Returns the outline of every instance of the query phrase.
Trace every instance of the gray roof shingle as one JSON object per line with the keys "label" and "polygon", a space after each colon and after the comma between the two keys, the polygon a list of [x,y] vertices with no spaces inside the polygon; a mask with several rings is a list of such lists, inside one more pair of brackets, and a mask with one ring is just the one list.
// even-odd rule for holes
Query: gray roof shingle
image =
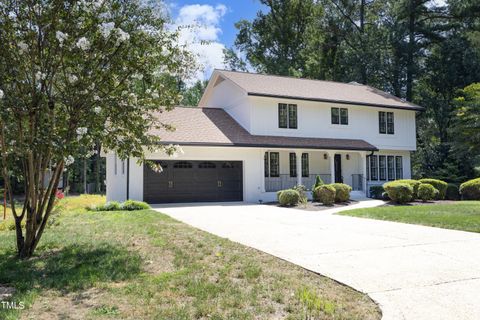
{"label": "gray roof shingle", "polygon": [[156,130],[152,130],[150,133],[159,135],[162,139],[163,143],[167,144],[221,146],[288,148],[321,149],[352,150],[358,150],[373,151],[378,149],[364,140],[353,139],[311,138],[305,138],[278,136],[274,136],[252,135],[242,127],[226,112],[222,109],[208,108],[195,108],[177,107],[171,111],[159,113],[158,116],[161,121],[175,127],[175,131],[168,131],[164,129]]}
{"label": "gray roof shingle", "polygon": [[345,83],[329,81],[315,80],[290,77],[221,70],[215,70],[223,77],[229,79],[243,89],[250,95],[255,96],[278,97],[305,100],[361,105],[422,111],[424,108],[372,87],[355,83]]}

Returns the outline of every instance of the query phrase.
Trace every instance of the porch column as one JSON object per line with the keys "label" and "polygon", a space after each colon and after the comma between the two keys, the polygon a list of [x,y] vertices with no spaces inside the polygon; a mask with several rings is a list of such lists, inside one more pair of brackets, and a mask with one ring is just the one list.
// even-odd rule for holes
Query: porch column
{"label": "porch column", "polygon": [[296,157],[297,178],[297,185],[301,185],[302,183],[302,164],[301,157],[302,153],[299,151],[295,151]]}
{"label": "porch column", "polygon": [[330,183],[335,183],[335,170],[334,157],[335,153],[329,150],[328,155],[330,165],[330,169],[331,181]]}
{"label": "porch column", "polygon": [[366,152],[360,152],[360,154],[361,162],[360,160],[361,167],[362,181],[361,180],[362,185],[362,189],[366,195],[368,194],[367,189],[367,184],[366,167],[367,163],[366,162]]}
{"label": "porch column", "polygon": [[260,149],[261,167],[261,181],[260,190],[262,193],[266,192],[265,183],[265,159],[264,161],[265,154],[267,150],[265,149]]}

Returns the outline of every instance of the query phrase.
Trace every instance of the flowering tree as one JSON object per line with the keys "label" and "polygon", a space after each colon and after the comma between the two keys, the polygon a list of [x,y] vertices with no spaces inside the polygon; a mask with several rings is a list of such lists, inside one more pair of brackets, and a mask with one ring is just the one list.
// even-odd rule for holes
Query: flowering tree
{"label": "flowering tree", "polygon": [[[190,54],[177,45],[176,33],[169,31],[160,11],[146,5],[142,1],[122,0],[5,0],[0,2],[0,144],[2,171],[16,226],[16,238],[19,258],[27,258],[31,256],[39,242],[54,204],[59,180],[63,171],[75,158],[84,156],[93,150],[95,143],[101,143],[104,148],[115,151],[122,159],[131,156],[144,161],[144,152],[158,149],[160,137],[148,135],[149,129],[169,126],[158,121],[158,112],[170,108],[181,99],[175,85],[175,80],[185,78],[194,68]],[[25,198],[23,205],[15,204],[12,193],[11,182],[13,170],[19,170],[24,180]]]}

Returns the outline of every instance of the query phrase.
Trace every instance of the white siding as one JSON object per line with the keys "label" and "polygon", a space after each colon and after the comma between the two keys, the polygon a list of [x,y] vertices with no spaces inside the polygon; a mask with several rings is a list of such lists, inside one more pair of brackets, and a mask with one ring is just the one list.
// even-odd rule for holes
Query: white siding
{"label": "white siding", "polygon": [[[126,177],[126,162],[125,165],[125,170],[122,174],[122,161],[113,153],[108,153],[106,156],[106,178],[107,182],[106,185],[107,201],[124,201],[126,197],[127,190],[126,185],[127,181]],[[116,167],[117,169],[115,174],[115,161],[116,163]]]}
{"label": "white siding", "polygon": [[[362,139],[374,145],[379,149],[400,150],[416,150],[415,111],[372,107],[366,106],[350,106],[319,102],[258,97],[249,97],[250,104],[253,106],[252,111],[251,135],[271,135],[305,137],[337,138],[352,139]],[[294,103],[298,105],[298,129],[286,129],[278,128],[278,103]],[[378,111],[394,112],[395,135],[379,134]],[[331,125],[331,107],[348,108],[349,125]]]}

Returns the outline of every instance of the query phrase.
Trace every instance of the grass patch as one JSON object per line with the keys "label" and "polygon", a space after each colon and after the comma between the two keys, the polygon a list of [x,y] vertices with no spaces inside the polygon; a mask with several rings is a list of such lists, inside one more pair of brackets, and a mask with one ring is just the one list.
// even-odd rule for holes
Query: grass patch
{"label": "grass patch", "polygon": [[474,232],[480,232],[480,201],[463,201],[459,202],[446,204],[418,205],[392,206],[350,210],[337,213],[340,215],[344,215],[367,218],[392,221],[430,226],[442,228],[460,230]]}
{"label": "grass patch", "polygon": [[[152,210],[132,211],[91,212],[84,210],[88,197],[66,198],[68,210],[60,214],[56,223],[46,231],[35,257],[27,261],[19,261],[14,256],[14,231],[0,231],[0,286],[14,287],[16,291],[10,301],[23,301],[28,307],[24,310],[0,310],[0,319],[34,318],[39,319],[73,318],[82,319],[307,319],[380,319],[379,309],[367,296],[326,278],[266,254],[195,229]],[[92,199],[101,203],[105,198]]]}

